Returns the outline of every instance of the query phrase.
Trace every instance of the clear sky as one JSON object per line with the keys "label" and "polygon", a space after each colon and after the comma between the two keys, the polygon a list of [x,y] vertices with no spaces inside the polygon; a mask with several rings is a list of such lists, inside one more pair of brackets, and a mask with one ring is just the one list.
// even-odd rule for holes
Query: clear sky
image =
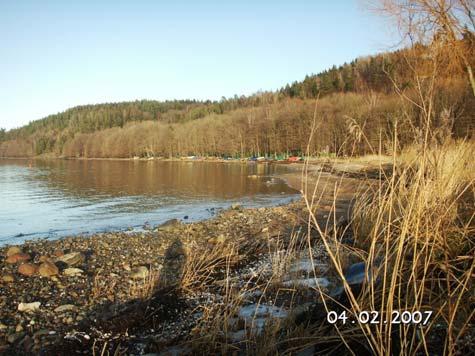
{"label": "clear sky", "polygon": [[361,1],[356,0],[220,1],[159,1],[123,1],[119,0],[101,1],[0,0],[0,127],[12,128],[77,105],[139,99],[219,99],[223,96],[246,95],[261,90],[274,90],[292,81],[303,79],[306,74],[316,73],[335,64],[341,64],[356,57],[387,50],[393,42],[387,24],[364,8]]}

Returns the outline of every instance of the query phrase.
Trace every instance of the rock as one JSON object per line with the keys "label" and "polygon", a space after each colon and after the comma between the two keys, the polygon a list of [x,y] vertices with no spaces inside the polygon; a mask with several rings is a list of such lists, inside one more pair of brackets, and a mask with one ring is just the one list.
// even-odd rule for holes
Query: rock
{"label": "rock", "polygon": [[136,280],[143,279],[147,278],[149,274],[149,270],[144,266],[133,267],[130,273],[130,278]]}
{"label": "rock", "polygon": [[234,203],[236,204],[232,204],[231,207],[232,210],[239,210],[241,209],[241,205],[238,203]]}
{"label": "rock", "polygon": [[68,276],[75,276],[80,275],[84,272],[83,270],[78,268],[70,267],[71,268],[67,268],[63,271],[63,275]]}
{"label": "rock", "polygon": [[152,228],[152,227],[149,222],[145,222],[142,228],[145,230],[151,230]]}
{"label": "rock", "polygon": [[19,332],[17,333],[16,333],[8,335],[7,339],[8,343],[12,344],[16,342],[22,338],[24,337],[25,333],[23,332]]}
{"label": "rock", "polygon": [[70,311],[74,311],[76,308],[76,306],[71,304],[67,304],[59,306],[53,310],[57,313],[61,313]]}
{"label": "rock", "polygon": [[13,246],[9,248],[6,253],[6,256],[9,257],[16,254],[22,253],[22,249],[17,246]]}
{"label": "rock", "polygon": [[18,272],[23,275],[28,276],[32,276],[36,274],[38,270],[38,266],[34,264],[28,263],[22,263],[18,268]]}
{"label": "rock", "polygon": [[38,272],[41,276],[45,277],[49,277],[54,276],[59,274],[59,270],[57,266],[53,263],[49,262],[44,262],[39,266],[38,271]]}
{"label": "rock", "polygon": [[13,275],[9,273],[4,273],[2,277],[2,281],[8,283],[14,282],[14,280],[15,280]]}
{"label": "rock", "polygon": [[344,274],[346,280],[349,285],[362,284],[365,279],[365,264],[364,262],[361,262],[353,264],[347,268]]}
{"label": "rock", "polygon": [[10,264],[14,264],[16,263],[29,261],[31,258],[32,257],[28,254],[24,253],[19,252],[21,253],[16,253],[9,256],[5,261],[6,263]]}
{"label": "rock", "polygon": [[8,328],[5,324],[0,323],[0,331],[5,330]]}
{"label": "rock", "polygon": [[43,336],[51,334],[49,333],[51,332],[47,329],[41,329],[37,331],[33,334],[33,338],[36,339],[41,338]]}
{"label": "rock", "polygon": [[327,288],[330,284],[330,283],[327,278],[323,277],[319,277],[321,278],[310,278],[298,279],[289,281],[285,281],[281,284],[286,287],[290,287],[295,286],[293,287],[315,288]]}
{"label": "rock", "polygon": [[22,325],[21,324],[20,322],[16,327],[15,330],[16,332],[20,332],[24,330]]}
{"label": "rock", "polygon": [[284,308],[271,305],[261,304],[253,304],[255,303],[244,306],[241,307],[238,312],[238,316],[245,319],[251,319],[260,316],[271,316],[277,318],[284,318],[288,316],[288,311]]}
{"label": "rock", "polygon": [[18,307],[18,311],[23,312],[33,312],[39,310],[41,303],[39,302],[33,302],[31,303],[19,303]]}
{"label": "rock", "polygon": [[43,255],[44,256],[40,256],[39,261],[40,262],[49,262],[53,263],[53,261],[49,256]]}
{"label": "rock", "polygon": [[[359,262],[351,265],[345,269],[344,276],[346,281],[355,295],[360,292],[362,284],[370,282],[373,277],[374,279],[374,269],[378,266],[374,266],[366,272],[366,266],[365,262]],[[339,286],[335,287],[333,291],[332,290],[330,294],[332,297],[342,295],[344,291],[344,287],[341,283]],[[381,261],[375,261],[376,265]]]}
{"label": "rock", "polygon": [[55,255],[53,256],[60,257],[64,255],[64,254],[63,250],[59,249],[56,249],[53,254]]}
{"label": "rock", "polygon": [[171,219],[158,226],[158,230],[167,232],[172,231],[178,227],[182,223],[177,219]]}
{"label": "rock", "polygon": [[58,261],[65,263],[69,266],[74,266],[79,264],[85,261],[85,256],[80,252],[72,252],[59,257]]}

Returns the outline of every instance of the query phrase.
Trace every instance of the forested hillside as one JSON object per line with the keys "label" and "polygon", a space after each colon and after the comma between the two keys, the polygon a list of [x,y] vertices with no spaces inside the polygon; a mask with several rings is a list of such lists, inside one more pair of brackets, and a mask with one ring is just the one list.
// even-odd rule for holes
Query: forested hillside
{"label": "forested hillside", "polygon": [[[12,157],[45,155],[73,157],[113,157],[203,155],[242,157],[256,155],[299,154],[305,150],[315,113],[317,128],[311,147],[312,153],[331,152],[338,155],[369,153],[375,147],[382,147],[397,134],[401,144],[412,141],[417,134],[420,113],[407,105],[407,99],[418,100],[417,88],[432,75],[425,66],[431,59],[426,55],[424,45],[412,48],[358,59],[285,86],[277,91],[211,101],[182,100],[161,102],[148,100],[80,106],[31,122],[26,126],[8,131],[0,130],[0,156]],[[460,137],[472,136],[474,128],[473,115],[475,105],[464,68],[445,67],[432,83],[436,105],[433,109],[433,127],[444,126],[455,136]],[[468,54],[474,54],[473,38],[469,36],[463,40]],[[319,102],[315,111],[316,97]]]}

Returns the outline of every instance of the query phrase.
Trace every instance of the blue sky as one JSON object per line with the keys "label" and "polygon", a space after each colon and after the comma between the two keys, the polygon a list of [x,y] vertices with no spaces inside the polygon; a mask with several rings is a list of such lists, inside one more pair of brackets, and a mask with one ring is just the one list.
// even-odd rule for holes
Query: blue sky
{"label": "blue sky", "polygon": [[321,1],[314,0],[270,1],[120,1],[14,1],[0,0],[0,127],[12,128],[77,105],[106,102],[141,99],[163,100],[176,98],[219,99],[223,96],[246,95],[261,90],[274,90],[292,81],[303,79],[306,74],[316,73],[335,64],[341,64],[357,57],[387,50],[396,42],[391,36],[388,24],[365,9],[361,0]]}

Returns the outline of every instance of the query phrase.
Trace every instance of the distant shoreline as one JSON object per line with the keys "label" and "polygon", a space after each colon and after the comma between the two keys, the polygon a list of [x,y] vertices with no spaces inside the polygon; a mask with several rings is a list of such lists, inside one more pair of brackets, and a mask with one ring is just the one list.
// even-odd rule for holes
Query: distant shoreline
{"label": "distant shoreline", "polygon": [[[336,176],[344,176],[349,178],[366,179],[381,179],[381,177],[391,175],[392,168],[392,158],[388,156],[367,155],[369,156],[338,158],[332,158],[326,157],[316,158],[309,158],[307,167],[309,171],[319,171],[332,174]],[[298,179],[300,179],[301,170],[305,167],[305,161],[286,161],[272,160],[254,161],[246,159],[225,159],[213,157],[194,158],[192,159],[184,157],[180,158],[130,158],[72,157],[40,156],[32,157],[0,157],[0,160],[54,160],[77,161],[112,161],[135,162],[159,162],[218,163],[249,164],[270,164],[283,165],[299,173]],[[287,184],[292,188],[300,191],[300,188],[290,185],[287,180]],[[285,180],[284,174],[276,176]],[[297,179],[290,179],[293,181]]]}
{"label": "distant shoreline", "polygon": [[129,157],[125,158],[117,157],[72,157],[50,156],[33,156],[31,157],[25,156],[23,157],[0,157],[0,160],[4,159],[7,160],[87,160],[102,160],[107,161],[111,160],[116,161],[139,161],[143,162],[152,161],[175,161],[198,162],[221,162],[228,163],[226,162],[241,163],[271,163],[288,164],[303,163],[303,161],[296,162],[272,160],[254,161],[247,159],[226,159],[210,157],[196,158],[192,159],[188,158],[161,158],[157,157],[145,158],[139,158]]}

